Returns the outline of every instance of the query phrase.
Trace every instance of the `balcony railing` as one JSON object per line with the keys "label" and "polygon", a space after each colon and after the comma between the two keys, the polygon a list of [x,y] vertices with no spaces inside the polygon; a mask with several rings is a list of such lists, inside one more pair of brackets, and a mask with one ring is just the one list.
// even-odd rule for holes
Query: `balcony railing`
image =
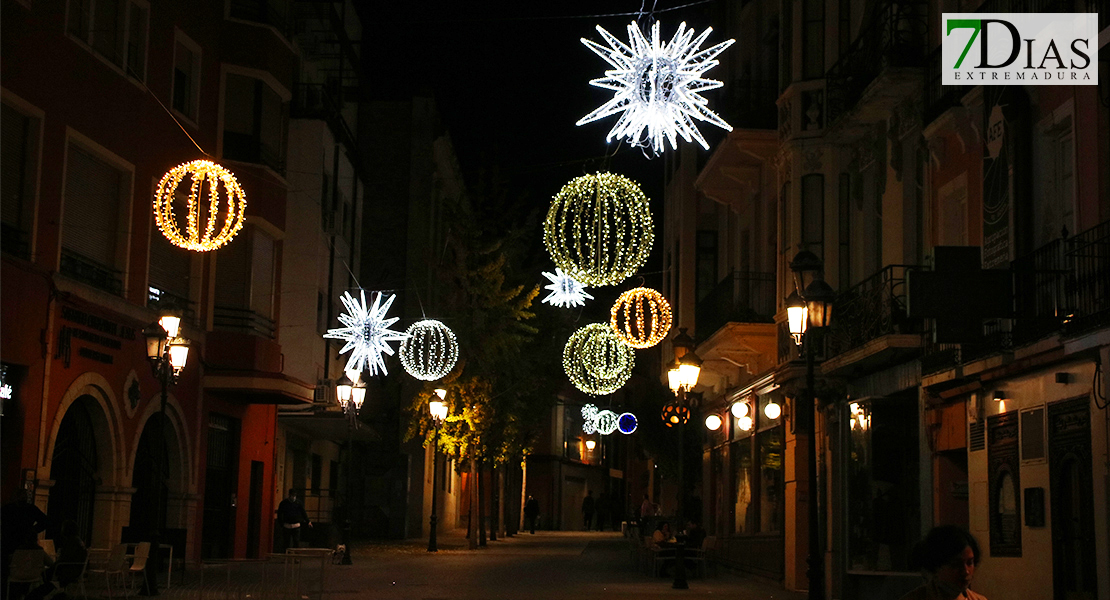
{"label": "balcony railing", "polygon": [[1057,239],[1031,253],[1012,261],[1011,268],[1014,278],[1014,342],[1020,345],[1037,340],[1059,330],[1067,316],[1072,313],[1064,292],[1069,273],[1065,266],[1063,240]]}
{"label": "balcony railing", "polygon": [[774,273],[744,272],[737,271],[725,278],[697,304],[695,317],[698,341],[704,341],[729,322],[748,323],[772,323],[775,310],[775,292],[776,282]]}
{"label": "balcony railing", "polygon": [[834,304],[831,322],[828,330],[827,351],[829,356],[836,356],[861,346],[884,335],[914,333],[922,332],[922,320],[907,317],[905,276],[907,271],[921,267],[906,265],[890,265],[862,282],[839,294]]}
{"label": "balcony railing", "polygon": [[147,307],[160,311],[168,311],[176,313],[183,319],[189,322],[196,323],[196,314],[195,303],[190,301],[187,297],[172,293],[153,286],[148,287],[148,294]]}
{"label": "balcony railing", "polygon": [[866,89],[880,74],[884,69],[902,67],[920,67],[924,65],[928,25],[926,2],[900,3],[888,1],[876,5],[870,23],[826,74],[827,106],[827,125],[830,126],[857,103]]}
{"label": "balcony railing", "polygon": [[241,332],[262,337],[268,339],[274,339],[275,325],[274,321],[249,309],[215,306],[213,314],[213,327],[220,330]]}
{"label": "balcony railing", "polygon": [[62,274],[114,295],[122,295],[122,276],[121,272],[96,262],[68,249],[62,248],[60,270]]}

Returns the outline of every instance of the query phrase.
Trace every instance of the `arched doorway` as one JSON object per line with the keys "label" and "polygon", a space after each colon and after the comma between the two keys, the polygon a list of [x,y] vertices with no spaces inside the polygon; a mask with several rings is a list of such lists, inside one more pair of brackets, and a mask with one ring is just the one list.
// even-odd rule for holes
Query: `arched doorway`
{"label": "arched doorway", "polygon": [[53,522],[58,523],[71,519],[77,523],[77,531],[83,540],[91,540],[93,535],[95,493],[98,482],[97,474],[99,465],[95,432],[91,411],[96,402],[90,395],[80,397],[70,405],[58,428],[52,458],[50,476],[54,483],[50,491],[47,512]]}
{"label": "arched doorway", "polygon": [[172,477],[170,455],[172,427],[168,419],[160,413],[154,413],[146,422],[137,447],[133,470],[132,485],[136,490],[132,498],[129,523],[130,530],[141,535],[157,529],[161,530],[166,527],[166,518],[169,495],[169,481]]}

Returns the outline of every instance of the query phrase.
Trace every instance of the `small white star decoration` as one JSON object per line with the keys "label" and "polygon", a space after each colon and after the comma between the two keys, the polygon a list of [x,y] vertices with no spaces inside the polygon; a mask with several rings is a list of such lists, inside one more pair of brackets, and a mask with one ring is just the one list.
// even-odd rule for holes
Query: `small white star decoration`
{"label": "small white star decoration", "polygon": [[555,275],[549,272],[542,272],[552,283],[544,287],[552,292],[542,301],[554,306],[566,308],[585,305],[585,299],[593,299],[593,296],[586,293],[583,284],[568,275],[561,269],[557,267]]}
{"label": "small white star decoration", "polygon": [[623,114],[607,135],[606,141],[622,138],[637,146],[650,146],[657,155],[664,150],[664,141],[669,140],[672,149],[677,149],[677,137],[681,136],[687,142],[695,140],[706,150],[709,146],[695,124],[694,119],[711,123],[730,132],[732,127],[707,107],[708,102],[700,92],[723,87],[723,82],[700,77],[720,62],[714,58],[736,41],[731,39],[699,52],[700,47],[710,34],[713,28],[708,28],[694,39],[694,31],[682,23],[669,43],[663,44],[660,38],[660,22],[653,23],[650,42],[645,37],[636,22],[627,26],[630,45],[623,43],[600,26],[595,26],[609,48],[583,38],[581,42],[615,68],[605,71],[605,77],[592,80],[590,85],[615,91],[613,98],[577,122],[578,126],[619,113]]}
{"label": "small white star decoration", "polygon": [[383,374],[388,374],[381,353],[393,355],[394,351],[387,342],[394,341],[405,341],[408,337],[405,333],[388,329],[400,318],[384,318],[397,295],[391,295],[382,303],[383,293],[373,292],[373,303],[371,307],[367,307],[365,291],[360,291],[360,299],[356,300],[349,292],[345,292],[342,301],[348,313],[339,315],[338,319],[344,327],[329,330],[323,337],[346,340],[344,347],[340,350],[340,354],[351,351],[345,370],[363,371],[368,369],[371,376],[376,375],[378,370]]}

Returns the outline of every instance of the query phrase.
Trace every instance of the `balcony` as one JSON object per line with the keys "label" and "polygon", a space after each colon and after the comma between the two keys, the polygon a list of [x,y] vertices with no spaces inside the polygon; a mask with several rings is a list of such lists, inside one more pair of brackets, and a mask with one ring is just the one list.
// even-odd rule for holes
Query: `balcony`
{"label": "balcony", "polygon": [[196,303],[183,296],[166,291],[159,288],[151,286],[148,289],[147,307],[160,312],[171,312],[177,314],[184,320],[190,323],[196,323]]}
{"label": "balcony", "polygon": [[[827,126],[840,128],[850,139],[865,134],[869,124],[889,118],[894,107],[905,99],[920,94],[928,28],[928,4],[923,2],[906,3],[884,2],[875,6],[870,22],[826,74],[827,108]],[[855,116],[851,123],[839,123],[849,112]]]}
{"label": "balcony", "polygon": [[358,148],[353,131],[342,114],[343,106],[342,92],[337,85],[313,84],[300,83],[294,86],[290,117],[297,119],[313,119],[325,121],[335,136],[352,155],[357,155]]}
{"label": "balcony", "polygon": [[117,296],[122,296],[122,273],[63,247],[61,257],[60,272],[70,278]]}
{"label": "balcony", "polygon": [[1064,241],[1065,260],[1070,274],[1064,291],[1071,309],[1064,322],[1066,333],[1077,334],[1099,328],[1110,326],[1110,221],[1106,221]]}
{"label": "balcony", "polygon": [[776,279],[774,273],[738,272],[726,277],[696,305],[695,314],[699,342],[706,340],[728,323],[772,323],[775,310],[775,293]]}
{"label": "balcony", "polygon": [[826,338],[826,350],[828,357],[821,370],[827,374],[843,374],[855,371],[869,372],[919,353],[922,343],[923,321],[907,316],[905,279],[907,271],[921,268],[913,265],[890,265],[837,296]]}
{"label": "balcony", "polygon": [[214,311],[213,329],[243,333],[273,340],[276,328],[274,321],[249,309],[215,306]]}

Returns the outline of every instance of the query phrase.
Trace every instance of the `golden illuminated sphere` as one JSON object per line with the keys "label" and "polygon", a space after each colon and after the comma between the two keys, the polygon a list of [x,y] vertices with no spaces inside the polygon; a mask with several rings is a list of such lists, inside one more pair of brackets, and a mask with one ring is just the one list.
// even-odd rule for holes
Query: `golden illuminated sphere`
{"label": "golden illuminated sphere", "polygon": [[604,286],[617,284],[636,272],[646,260],[653,244],[653,230],[648,200],[634,181],[611,172],[579,177],[566,184],[555,197],[546,218],[544,236],[545,245],[555,264],[574,279],[588,286]]}
{"label": "golden illuminated sphere", "polygon": [[684,406],[676,403],[669,403],[662,408],[661,417],[664,423],[668,427],[673,427],[677,425],[685,425],[688,421],[690,417],[690,409]]}
{"label": "golden illuminated sphere", "polygon": [[[232,173],[223,167],[207,160],[197,160],[177,166],[165,174],[157,186],[153,206],[156,222],[161,231],[172,244],[193,251],[208,251],[217,249],[230,241],[242,227],[245,217],[246,199],[245,194]],[[184,232],[174,212],[175,204],[184,208],[185,214]],[[188,188],[181,188],[180,184],[188,178]]]}
{"label": "golden illuminated sphere", "polygon": [[579,389],[588,394],[595,395],[604,395],[612,393],[621,387],[630,376],[634,365],[634,350],[622,341],[610,327],[601,323],[594,323],[581,328],[571,336],[564,348],[563,359],[564,368],[571,382]]}
{"label": "golden illuminated sphere", "polygon": [[611,308],[611,326],[625,342],[635,348],[649,348],[663,340],[671,329],[672,315],[670,306],[666,299],[657,291],[649,288],[639,287],[622,293]]}

